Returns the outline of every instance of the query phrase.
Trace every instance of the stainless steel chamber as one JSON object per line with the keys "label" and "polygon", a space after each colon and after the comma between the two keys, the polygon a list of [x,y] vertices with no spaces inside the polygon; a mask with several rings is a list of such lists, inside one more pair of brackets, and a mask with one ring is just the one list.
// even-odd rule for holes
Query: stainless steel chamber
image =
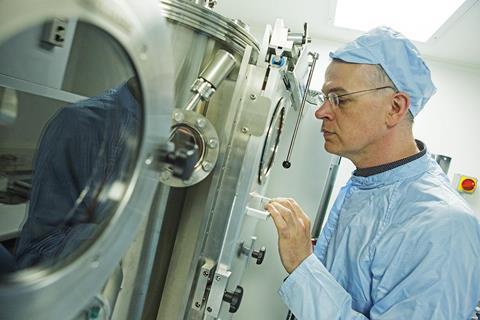
{"label": "stainless steel chamber", "polygon": [[[27,222],[34,222],[38,200],[49,207],[45,217],[49,230],[44,238],[36,238],[20,225],[2,235],[0,247],[9,251],[0,262],[5,263],[11,254],[18,265],[19,243],[33,238],[30,252],[39,256],[27,261],[22,267],[0,274],[0,319],[73,319],[92,304],[108,308],[110,293],[118,290],[122,275],[117,272],[120,259],[131,244],[140,224],[148,214],[155,194],[168,191],[168,187],[159,183],[159,172],[156,168],[158,150],[164,150],[169,136],[173,105],[172,54],[168,45],[170,39],[156,2],[65,0],[42,0],[33,2],[20,0],[0,3],[0,51],[0,88],[9,94],[1,96],[2,111],[8,111],[0,124],[0,151],[3,160],[0,175],[6,182],[2,187],[0,224],[4,225],[6,217],[19,214],[23,217],[26,209]],[[85,167],[87,155],[92,154],[92,166],[98,168],[106,162],[105,149],[114,142],[105,138],[104,129],[111,128],[113,136],[124,133],[112,117],[93,112],[104,103],[89,98],[130,79],[128,89],[138,102],[138,109],[132,110],[136,115],[136,129],[122,137],[122,157],[111,158],[108,168],[119,169],[100,178],[104,172],[96,170],[76,176],[77,180],[65,175]],[[98,147],[79,152],[86,141],[87,131],[98,132]],[[43,149],[49,158],[40,166],[34,166],[41,143],[48,139],[49,147]],[[76,183],[79,191],[68,198],[54,197],[54,193],[63,191]],[[96,116],[84,118],[69,117],[76,114],[82,104]],[[47,187],[45,178],[52,178],[59,167],[66,169],[58,174],[57,186]],[[113,100],[112,114],[122,117],[124,110],[117,108],[124,102]],[[76,232],[84,235],[68,245],[62,240]],[[40,196],[31,201],[32,176]],[[20,191],[25,195],[18,203],[6,202]],[[81,120],[86,124],[98,124],[83,130],[74,130]],[[68,124],[62,132],[47,130],[54,125]],[[64,150],[57,150],[60,141],[66,141]],[[110,276],[113,285],[104,286]],[[54,237],[63,232],[64,238]],[[62,156],[70,162],[62,163]]]}
{"label": "stainless steel chamber", "polygon": [[[112,83],[129,75],[128,88],[140,103],[140,124],[136,134],[126,140],[127,156],[115,159],[128,164],[119,169],[119,178],[110,183],[86,184],[71,205],[75,208],[85,194],[95,191],[95,209],[102,208],[103,219],[94,233],[71,254],[0,277],[0,319],[113,319],[117,320],[160,319],[231,319],[242,305],[243,295],[255,294],[242,288],[242,279],[248,263],[261,268],[269,250],[256,241],[256,223],[269,218],[259,204],[253,205],[264,194],[272,168],[280,144],[290,144],[288,161],[304,110],[305,97],[318,54],[309,54],[307,46],[310,41],[306,24],[301,32],[292,33],[279,18],[273,26],[267,26],[263,39],[257,41],[241,21],[224,17],[214,11],[215,1],[183,1],[165,0],[157,2],[120,0],[42,0],[34,4],[22,0],[12,4],[1,4],[0,16],[4,24],[0,33],[0,42],[34,24],[54,19],[53,36],[47,39],[50,53],[58,51],[57,46],[70,43],[62,59],[65,64],[51,83],[43,83],[40,71],[56,65],[56,59],[33,66],[30,79],[23,79],[17,74],[0,73],[1,124],[8,128],[17,126],[15,92],[26,90],[39,99],[62,100],[55,108],[59,110],[96,94],[100,87],[107,90]],[[102,30],[115,43],[105,56],[94,53],[105,43],[97,39],[95,50],[79,30],[88,30],[91,26]],[[299,117],[292,137],[282,135],[287,114]],[[63,41],[66,20],[75,25],[73,40]],[[37,128],[35,139],[43,142],[42,127],[48,127],[53,110]],[[105,139],[98,154],[103,155],[112,141]],[[117,58],[129,66],[124,71],[115,62]],[[23,65],[27,61],[13,55],[11,60]],[[0,150],[12,141],[0,138]],[[7,59],[0,70],[7,69],[11,61]],[[97,199],[109,200],[107,206]],[[31,114],[31,121],[40,122]]]}
{"label": "stainless steel chamber", "polygon": [[[267,219],[268,215],[256,214],[247,208],[252,193],[262,194],[268,182],[268,174],[274,162],[279,143],[290,143],[291,137],[281,137],[285,117],[288,112],[300,113],[300,102],[306,82],[310,58],[306,46],[309,41],[307,26],[299,33],[292,33],[278,19],[273,27],[269,26],[261,43],[256,41],[243,23],[218,15],[207,5],[180,1],[160,1],[160,6],[172,35],[172,47],[175,54],[175,91],[174,132],[181,131],[180,137],[188,137],[197,150],[192,179],[172,178],[173,171],[167,168],[162,172],[161,181],[171,186],[163,221],[156,225],[156,237],[149,240],[148,251],[144,246],[138,259],[141,272],[136,270],[135,288],[126,302],[130,304],[125,319],[230,319],[240,307],[243,295],[252,294],[244,291],[241,285],[243,274],[247,263],[256,263],[260,269],[267,250],[256,242],[255,229],[259,219]],[[156,243],[152,248],[151,241]]]}

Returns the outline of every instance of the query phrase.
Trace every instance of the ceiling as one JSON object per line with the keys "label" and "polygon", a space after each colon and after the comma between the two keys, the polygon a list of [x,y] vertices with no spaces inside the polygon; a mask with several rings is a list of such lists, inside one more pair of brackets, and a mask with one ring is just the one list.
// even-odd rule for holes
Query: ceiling
{"label": "ceiling", "polygon": [[[336,0],[298,0],[294,1],[278,0],[245,0],[241,1],[235,0],[219,0],[214,10],[230,18],[240,19],[254,29],[264,29],[265,25],[269,24],[273,25],[276,18],[283,18],[287,27],[291,27],[293,32],[301,32],[303,28],[303,23],[308,21],[310,33],[314,41],[325,40],[340,42],[347,42],[357,37],[361,32],[335,27],[332,21]],[[426,43],[415,43],[424,56],[431,59],[465,66],[471,68],[480,69],[480,0],[467,0],[469,9],[462,14],[457,14],[451,19]]]}

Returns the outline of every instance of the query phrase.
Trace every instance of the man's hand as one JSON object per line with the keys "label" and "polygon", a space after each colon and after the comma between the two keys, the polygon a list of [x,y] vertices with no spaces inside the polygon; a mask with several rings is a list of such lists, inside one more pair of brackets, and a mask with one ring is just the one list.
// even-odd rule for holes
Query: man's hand
{"label": "man's hand", "polygon": [[310,228],[310,220],[300,207],[296,201],[292,199],[277,198],[268,203],[264,208],[271,214],[278,232],[278,241],[279,251],[282,263],[287,272],[290,273],[305,259],[312,253],[311,235]]}

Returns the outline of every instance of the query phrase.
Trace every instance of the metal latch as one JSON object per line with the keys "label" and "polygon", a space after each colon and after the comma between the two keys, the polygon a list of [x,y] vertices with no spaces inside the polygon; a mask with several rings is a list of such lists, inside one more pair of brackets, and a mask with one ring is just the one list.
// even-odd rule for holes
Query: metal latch
{"label": "metal latch", "polygon": [[201,310],[205,302],[208,297],[209,290],[208,289],[213,279],[213,271],[216,265],[214,261],[208,259],[202,266],[200,272],[197,282],[193,299],[192,306],[193,309],[199,311]]}

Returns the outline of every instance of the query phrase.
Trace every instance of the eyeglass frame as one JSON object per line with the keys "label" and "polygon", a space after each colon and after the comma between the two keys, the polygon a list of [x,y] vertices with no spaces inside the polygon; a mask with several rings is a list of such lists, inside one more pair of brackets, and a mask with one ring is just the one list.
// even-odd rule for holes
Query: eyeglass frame
{"label": "eyeglass frame", "polygon": [[[361,90],[353,92],[349,92],[339,95],[338,96],[335,92],[331,92],[325,95],[322,91],[318,92],[318,97],[320,101],[320,106],[322,105],[328,100],[331,105],[337,108],[339,108],[339,98],[355,94],[369,92],[384,89],[389,88],[393,90],[397,93],[399,92],[398,89],[393,86],[381,86],[383,87],[379,87],[370,89]],[[332,102],[331,98],[329,97],[336,97],[334,102]]]}

